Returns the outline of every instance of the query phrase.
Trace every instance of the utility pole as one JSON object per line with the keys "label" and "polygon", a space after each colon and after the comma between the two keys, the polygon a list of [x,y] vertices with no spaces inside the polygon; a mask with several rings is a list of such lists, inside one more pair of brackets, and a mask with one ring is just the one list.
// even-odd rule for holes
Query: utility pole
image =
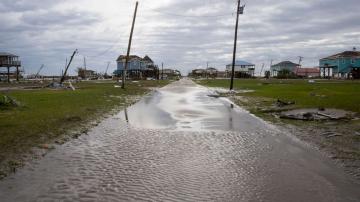
{"label": "utility pole", "polygon": [[86,60],[85,55],[83,58],[84,62],[83,60],[84,65],[83,63],[84,67],[85,72],[84,70],[84,77],[86,81],[87,77],[86,79],[87,75],[86,70]]}
{"label": "utility pole", "polygon": [[109,62],[108,61],[106,70],[104,76],[105,77],[107,77],[107,74],[109,66],[111,62]]}
{"label": "utility pole", "polygon": [[299,59],[299,66],[301,66],[301,63],[304,58],[305,57],[299,56],[298,55]]}
{"label": "utility pole", "polygon": [[73,53],[69,62],[67,65],[67,66],[61,78],[60,83],[61,84],[64,82],[68,69],[70,66],[74,57],[77,52],[77,48]]}
{"label": "utility pole", "polygon": [[300,56],[298,56],[299,58],[299,64],[298,62],[299,66],[297,69],[296,67],[296,77],[298,75],[298,71],[300,67],[301,68],[301,63],[304,57]]}
{"label": "utility pole", "polygon": [[162,81],[164,78],[164,63],[162,61]]}
{"label": "utility pole", "polygon": [[270,77],[274,75],[273,74],[271,70],[271,68],[273,65],[273,59],[271,59],[270,66]]}
{"label": "utility pole", "polygon": [[236,52],[237,48],[238,29],[239,15],[242,14],[243,14],[245,6],[240,6],[241,0],[238,0],[237,13],[236,23],[235,30],[235,35],[234,44],[233,55],[232,68],[231,81],[230,86],[230,90],[233,90],[234,77],[235,71]]}
{"label": "utility pole", "polygon": [[85,71],[87,68],[86,61],[86,57],[84,55],[84,67]]}
{"label": "utility pole", "polygon": [[207,62],[207,67],[205,73],[206,71],[206,79],[208,79],[209,75],[208,69],[209,67],[209,62]]}
{"label": "utility pole", "polygon": [[262,67],[260,74],[260,78],[262,75],[262,73],[264,69],[265,65],[263,62]]}
{"label": "utility pole", "polygon": [[137,13],[138,5],[139,4],[137,0],[135,9],[134,13],[132,25],[129,39],[127,54],[125,61],[125,65],[122,76],[122,89],[125,89],[125,85],[126,73],[129,59],[131,46],[133,34],[135,23]]}

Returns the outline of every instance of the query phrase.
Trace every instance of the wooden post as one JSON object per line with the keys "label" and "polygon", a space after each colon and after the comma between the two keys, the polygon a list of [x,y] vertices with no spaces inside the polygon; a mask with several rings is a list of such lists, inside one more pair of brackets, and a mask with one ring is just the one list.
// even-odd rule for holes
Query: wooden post
{"label": "wooden post", "polygon": [[8,65],[7,70],[7,74],[8,78],[7,79],[9,84],[10,82],[10,67]]}
{"label": "wooden post", "polygon": [[20,67],[16,66],[16,79],[18,83],[19,81],[19,68]]}
{"label": "wooden post", "polygon": [[129,59],[131,47],[132,40],[133,34],[135,23],[137,12],[138,4],[139,4],[137,0],[135,9],[134,13],[132,25],[130,34],[128,46],[127,55],[125,59],[125,64],[122,76],[122,89],[125,89],[125,85],[126,73]]}
{"label": "wooden post", "polygon": [[60,83],[61,85],[63,83],[66,77],[67,72],[69,67],[70,66],[72,61],[74,57],[77,52],[77,48],[73,53],[69,62],[67,65],[67,66],[64,73],[63,74],[61,78]]}
{"label": "wooden post", "polygon": [[162,65],[162,71],[161,80],[165,79],[164,78],[163,75],[164,77],[163,72],[163,62]]}
{"label": "wooden post", "polygon": [[237,45],[238,26],[239,17],[240,13],[240,2],[242,1],[238,0],[237,13],[236,23],[235,30],[235,37],[234,42],[233,57],[232,66],[231,77],[230,90],[233,90],[233,86],[235,70],[236,53]]}

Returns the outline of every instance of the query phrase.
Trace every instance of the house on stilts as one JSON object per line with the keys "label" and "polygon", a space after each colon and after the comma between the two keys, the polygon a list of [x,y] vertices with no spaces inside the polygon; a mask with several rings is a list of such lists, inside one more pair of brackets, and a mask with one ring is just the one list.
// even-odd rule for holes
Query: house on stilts
{"label": "house on stilts", "polygon": [[[143,58],[140,57],[136,55],[130,55],[128,59],[128,63],[126,73],[126,77],[129,79],[139,80],[142,79],[151,78],[158,79],[159,77],[159,68],[155,65],[153,60],[148,56],[147,55]],[[126,59],[126,55],[120,55],[117,59],[117,69],[114,73],[114,75],[118,77],[122,77],[125,67]]]}
{"label": "house on stilts", "polygon": [[4,52],[0,52],[0,80],[8,80],[6,81],[10,83],[10,81],[12,78],[17,80],[18,82],[19,80],[20,74],[21,68],[20,70],[21,65],[21,61],[19,60],[19,56],[9,53]]}

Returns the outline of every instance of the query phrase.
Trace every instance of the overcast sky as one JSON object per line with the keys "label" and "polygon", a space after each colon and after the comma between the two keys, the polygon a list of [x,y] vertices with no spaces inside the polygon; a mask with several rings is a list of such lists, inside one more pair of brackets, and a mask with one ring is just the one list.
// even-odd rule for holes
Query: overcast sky
{"label": "overcast sky", "polygon": [[[111,62],[110,71],[115,70],[117,56],[126,52],[132,17],[135,4],[135,0],[0,0],[0,52],[10,52],[20,56],[27,73],[35,73],[41,64],[45,64],[44,74],[59,74],[64,67],[66,58],[70,58],[73,51],[79,48],[79,53],[72,64],[70,73],[75,75],[75,69],[83,64],[83,57],[87,56],[87,67],[101,72],[105,72],[107,61]],[[238,50],[237,58],[256,64],[259,72],[263,63],[268,68],[272,58],[275,63],[283,60],[298,61],[298,56],[304,56],[303,64],[308,67],[317,66],[319,58],[347,50],[351,50],[355,46],[360,49],[360,0],[243,0],[246,6],[244,15],[240,16]],[[225,65],[231,62],[234,32],[236,0],[140,0],[138,14],[131,53],[141,56],[148,55],[159,65],[164,61],[165,67],[176,68],[186,74],[191,68],[206,67],[206,61],[211,66],[221,69],[225,69]]]}

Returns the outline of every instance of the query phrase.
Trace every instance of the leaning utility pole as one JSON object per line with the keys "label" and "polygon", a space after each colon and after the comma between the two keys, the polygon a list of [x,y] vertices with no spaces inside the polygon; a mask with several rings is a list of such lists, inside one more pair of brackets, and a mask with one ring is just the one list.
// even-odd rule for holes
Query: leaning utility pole
{"label": "leaning utility pole", "polygon": [[299,58],[299,66],[301,66],[301,62],[303,61],[304,57],[300,56],[298,56]]}
{"label": "leaning utility pole", "polygon": [[77,48],[73,53],[69,62],[67,65],[67,66],[61,78],[60,83],[61,85],[63,83],[66,77],[67,72],[69,67],[71,64],[74,57],[77,52]]}
{"label": "leaning utility pole", "polygon": [[138,0],[136,3],[135,11],[134,13],[132,25],[129,39],[127,54],[125,61],[125,65],[122,76],[122,89],[125,89],[125,85],[126,73],[129,59],[131,46],[133,33],[134,29],[135,23],[137,12],[138,4]]}
{"label": "leaning utility pole", "polygon": [[231,90],[233,90],[233,86],[235,70],[236,53],[237,45],[238,26],[239,16],[240,14],[244,14],[243,13],[245,6],[240,6],[241,0],[238,0],[237,13],[236,23],[235,30],[234,48],[233,53],[232,70],[231,78],[230,89]]}

